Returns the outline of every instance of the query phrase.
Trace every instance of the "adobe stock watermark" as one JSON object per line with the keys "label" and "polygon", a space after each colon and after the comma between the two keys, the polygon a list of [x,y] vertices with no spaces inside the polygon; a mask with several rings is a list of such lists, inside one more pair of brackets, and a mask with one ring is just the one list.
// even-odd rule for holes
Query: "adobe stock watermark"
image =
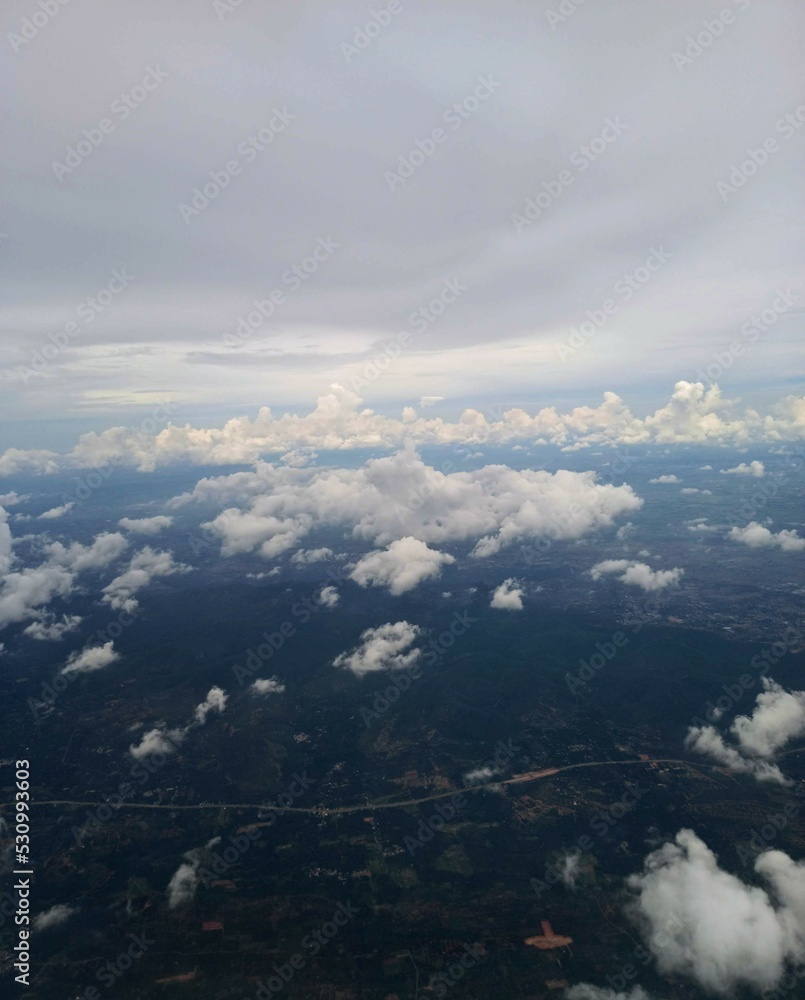
{"label": "adobe stock watermark", "polygon": [[[564,863],[574,860],[576,870],[584,855],[595,855],[594,849],[595,843],[589,833],[582,833],[571,847],[563,847],[558,852],[563,858],[563,868],[553,862],[546,865],[542,878],[533,877],[530,881],[530,886],[540,900],[553,886],[561,883],[568,885],[569,875]],[[607,808],[597,810],[590,820],[588,826],[600,838],[606,837],[637,804],[650,790],[640,786],[638,782],[626,782],[624,792],[619,799]]]}
{"label": "adobe stock watermark", "polygon": [[[674,51],[671,59],[680,73],[705,53],[725,32],[726,28],[735,24],[737,19],[736,12],[729,8],[723,8],[717,15],[702,21],[702,28],[694,35],[688,35],[684,51]],[[751,6],[752,0],[731,0],[733,6],[738,8],[738,14],[743,13]]]}
{"label": "adobe stock watermark", "polygon": [[712,361],[704,370],[700,367],[696,373],[697,380],[712,385],[731,369],[737,360],[745,355],[748,344],[757,342],[776,326],[780,319],[790,313],[798,298],[791,289],[782,290],[778,288],[774,299],[770,305],[742,325],[740,332],[744,340],[734,340],[725,349],[713,352]]}
{"label": "adobe stock watermark", "polygon": [[45,26],[60,13],[62,7],[66,6],[71,0],[39,0],[37,5],[38,9],[28,16],[24,17],[19,28],[19,33],[9,32],[7,38],[14,54],[18,53],[22,47],[30,44]]}
{"label": "adobe stock watermark", "polygon": [[237,832],[237,836],[229,838],[228,845],[212,853],[210,861],[197,872],[199,878],[205,886],[210,886],[215,881],[220,879],[239,863],[252,846],[261,840],[263,835],[263,828],[272,827],[279,817],[283,816],[296,800],[303,796],[317,779],[308,778],[307,771],[303,770],[302,774],[294,773],[287,790],[279,794],[275,800],[261,805],[261,812],[268,811],[268,819],[260,819],[260,824],[250,825]]}
{"label": "adobe stock watermark", "polygon": [[[779,152],[782,147],[775,137],[769,136],[758,148],[747,148],[747,158],[740,163],[732,165],[727,181],[718,179],[715,186],[723,202],[727,202],[730,196],[739,190],[769,162],[770,157]],[[802,104],[777,120],[774,131],[788,141],[796,135],[805,123],[805,104]]]}
{"label": "adobe stock watermark", "polygon": [[401,12],[403,8],[400,0],[389,0],[386,6],[377,11],[373,10],[370,17],[362,27],[355,26],[351,44],[343,41],[340,46],[340,50],[347,64],[351,63],[353,59],[367,49],[373,40],[379,36],[385,28],[391,24],[393,16]]}
{"label": "adobe stock watermark", "polygon": [[286,963],[279,964],[275,962],[272,967],[273,972],[265,980],[260,979],[255,996],[256,1000],[269,1000],[282,991],[287,984],[294,978],[295,974],[307,965],[308,958],[316,957],[334,940],[342,929],[361,912],[361,908],[353,906],[349,900],[345,903],[340,903],[336,906],[331,919],[323,923],[302,938],[301,947],[305,951],[299,951],[293,954]]}
{"label": "adobe stock watermark", "polygon": [[[66,147],[64,162],[54,160],[52,166],[55,176],[60,182],[73,173],[105,140],[116,128],[116,122],[111,117],[104,117],[98,122],[97,126],[83,129],[81,137],[71,146]],[[154,68],[149,66],[144,76],[129,92],[120,94],[111,104],[109,108],[110,113],[120,122],[124,121],[152,95],[168,77],[167,73],[159,67]]]}
{"label": "adobe stock watermark", "polygon": [[[85,471],[78,483],[71,492],[62,492],[61,497],[62,505],[82,503],[106,483],[117,468],[121,467],[123,463],[122,459],[108,461],[105,466],[90,467],[89,471]],[[130,434],[155,434],[158,427],[163,427],[170,421],[170,417],[180,409],[179,405],[167,400],[152,408],[150,415],[144,418],[136,428],[128,430]]]}
{"label": "adobe stock watermark", "polygon": [[[287,293],[278,287],[272,290],[265,299],[255,299],[253,303],[254,309],[244,316],[239,316],[235,332],[229,332],[224,335],[224,344],[229,347],[239,347],[246,343],[255,333],[261,329],[266,320],[271,319],[278,308],[287,302]],[[287,287],[291,293],[295,292],[316,273],[321,265],[330,258],[341,245],[329,237],[319,237],[310,254],[284,272],[281,278],[281,284]]]}
{"label": "adobe stock watermark", "polygon": [[558,343],[554,346],[563,362],[578,351],[591,338],[607,324],[610,318],[618,313],[623,305],[629,302],[637,292],[647,284],[672,256],[661,245],[659,249],[651,248],[644,264],[632,272],[624,273],[613,286],[612,293],[614,297],[607,298],[601,305],[600,309],[587,310],[587,321],[572,329],[566,343]]}
{"label": "adobe stock watermark", "polygon": [[430,976],[426,990],[433,991],[437,997],[442,998],[447,996],[449,990],[462,980],[468,971],[480,963],[485,955],[485,950],[477,944],[471,945],[465,944],[459,958],[450,962],[446,972],[441,972]]}
{"label": "adobe stock watermark", "polygon": [[[399,156],[396,171],[388,170],[384,172],[384,178],[391,194],[404,185],[449,138],[447,130],[438,125],[423,139],[417,139],[412,149],[405,155]],[[478,112],[502,84],[494,79],[490,73],[478,78],[478,84],[472,92],[460,101],[456,102],[442,114],[442,121],[454,132],[461,128],[466,121]]]}
{"label": "adobe stock watermark", "polygon": [[[412,332],[402,331],[385,343],[377,354],[363,366],[359,375],[350,375],[350,386],[352,390],[359,393],[367,388],[389,369],[392,365],[412,343]],[[420,306],[409,315],[408,322],[411,327],[418,332],[424,332],[441,318],[449,307],[454,303],[468,290],[468,286],[457,277],[444,279],[440,291],[425,304]]]}
{"label": "adobe stock watermark", "polygon": [[[14,375],[27,385],[30,378],[44,373],[49,366],[70,343],[72,338],[79,336],[82,331],[81,324],[69,320],[60,332],[48,335],[49,344],[33,352],[29,366],[17,366],[14,370]],[[129,274],[125,265],[113,270],[110,278],[106,285],[80,303],[74,312],[84,325],[91,323],[135,280],[135,276]]]}
{"label": "adobe stock watermark", "polygon": [[[420,819],[415,836],[405,835],[404,844],[411,857],[420,849],[430,842],[433,838],[446,824],[455,820],[459,811],[465,807],[468,801],[467,792],[476,793],[496,783],[492,776],[487,782],[467,784],[465,791],[457,791],[435,806],[434,812],[426,819]],[[492,758],[475,769],[478,773],[487,772],[491,775],[499,774],[504,766],[523,750],[509,740],[505,743],[499,739]]]}
{"label": "adobe stock watermark", "polygon": [[[373,696],[371,709],[362,705],[360,714],[366,728],[384,715],[399,699],[401,695],[409,690],[414,681],[422,678],[422,667],[418,662],[403,670],[393,672],[390,684],[386,688],[376,690]],[[462,612],[454,612],[451,624],[437,636],[430,638],[423,659],[429,666],[433,666],[443,658],[447,650],[453,646],[457,638],[463,636],[478,619]]]}
{"label": "adobe stock watermark", "polygon": [[[131,933],[127,935],[131,940],[130,944],[117,955],[115,959],[106,961],[95,973],[95,978],[108,989],[114,986],[119,978],[123,975],[156,943],[155,939],[148,938],[144,933],[140,935]],[[96,986],[87,986],[78,996],[82,1000],[100,1000],[102,995]]]}
{"label": "adobe stock watermark", "polygon": [[278,135],[284,132],[291,121],[295,120],[296,116],[285,109],[280,110],[274,107],[273,116],[266,125],[254,134],[250,134],[238,144],[236,151],[239,159],[231,158],[220,170],[210,170],[208,174],[209,180],[203,183],[203,187],[195,187],[188,202],[180,202],[177,208],[182,219],[186,225],[203,212],[229,185],[233,177],[240,175],[243,169],[243,164],[250,164],[256,159],[258,154],[270,146]]}
{"label": "adobe stock watermark", "polygon": [[557,29],[558,25],[566,22],[569,17],[576,13],[577,9],[585,4],[586,0],[562,0],[556,9],[548,9],[545,13],[546,18],[554,33]]}
{"label": "adobe stock watermark", "polygon": [[[558,172],[555,178],[541,183],[542,190],[526,200],[521,213],[513,213],[510,218],[515,231],[520,234],[542,216],[575,181],[574,170],[566,168]],[[577,174],[582,174],[606,152],[629,127],[616,115],[614,119],[608,117],[600,134],[592,139],[589,143],[578,148],[569,157],[570,166],[574,168]]]}

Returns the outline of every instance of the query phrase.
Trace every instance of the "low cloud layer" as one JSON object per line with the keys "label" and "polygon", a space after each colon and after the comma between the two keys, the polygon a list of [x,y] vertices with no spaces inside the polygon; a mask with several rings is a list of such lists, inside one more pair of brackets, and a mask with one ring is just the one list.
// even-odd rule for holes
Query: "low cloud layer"
{"label": "low cloud layer", "polygon": [[[300,470],[259,464],[255,472],[202,480],[192,493],[175,499],[176,506],[193,501],[228,503],[236,499],[248,508],[228,507],[204,527],[219,535],[224,556],[254,551],[270,560],[300,545],[314,528],[351,526],[353,536],[383,547],[404,539],[417,565],[411,576],[450,562],[447,556],[429,553],[415,541],[431,546],[460,541],[474,542],[473,556],[483,558],[519,541],[547,535],[556,540],[574,539],[614,523],[618,517],[637,511],[644,503],[628,485],[599,484],[593,472],[515,470],[503,465],[487,466],[472,472],[445,473],[426,464],[411,447],[390,456],[369,461],[359,469]],[[403,585],[403,576],[394,569],[400,547],[368,565],[382,578]]]}
{"label": "low cloud layer", "polygon": [[[48,473],[62,469],[95,467],[113,462],[146,471],[181,462],[203,465],[251,464],[266,455],[315,449],[396,448],[409,441],[415,444],[511,445],[520,441],[568,447],[609,444],[714,444],[741,447],[753,442],[774,443],[802,438],[805,433],[805,397],[788,396],[780,400],[767,414],[751,409],[740,410],[736,402],[723,398],[717,385],[679,381],[668,403],[642,419],[635,416],[617,393],[605,392],[598,407],[580,406],[564,414],[549,406],[533,414],[516,407],[494,415],[467,408],[456,422],[418,416],[409,406],[401,418],[382,415],[361,406],[362,399],[349,389],[335,384],[305,416],[289,413],[276,417],[268,407],[261,408],[253,420],[245,416],[230,420],[223,428],[197,428],[170,424],[156,435],[115,426],[101,433],[86,433],[69,454],[12,448],[0,455],[0,476],[24,472]],[[763,475],[755,461],[746,467],[749,475]]]}

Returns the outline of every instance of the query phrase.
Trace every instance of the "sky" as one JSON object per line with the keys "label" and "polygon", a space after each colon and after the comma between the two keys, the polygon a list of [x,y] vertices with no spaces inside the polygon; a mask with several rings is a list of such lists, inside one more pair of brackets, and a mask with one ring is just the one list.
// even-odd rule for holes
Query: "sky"
{"label": "sky", "polygon": [[269,406],[275,411],[305,412],[336,382],[380,412],[395,412],[430,395],[436,412],[454,418],[468,405],[600,406],[604,392],[617,392],[641,415],[667,403],[678,380],[716,382],[727,395],[771,405],[801,386],[805,108],[800,36],[805,13],[796,1],[599,0],[578,6],[513,0],[375,4],[119,0],[107,6],[69,0],[51,16],[31,0],[8,0],[2,11],[6,116],[0,324],[0,445],[54,447],[65,433],[133,423],[168,398],[186,419],[204,427]]}

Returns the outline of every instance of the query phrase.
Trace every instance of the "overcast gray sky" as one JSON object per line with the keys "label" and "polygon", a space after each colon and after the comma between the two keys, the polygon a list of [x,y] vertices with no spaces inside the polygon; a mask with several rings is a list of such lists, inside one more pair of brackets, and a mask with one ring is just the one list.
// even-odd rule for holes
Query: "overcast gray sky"
{"label": "overcast gray sky", "polygon": [[[0,334],[0,412],[6,446],[16,444],[10,422],[40,417],[109,425],[168,395],[194,417],[250,412],[259,405],[306,408],[333,380],[347,385],[404,330],[412,335],[386,373],[359,392],[378,410],[433,394],[462,402],[492,398],[533,407],[566,401],[598,403],[604,390],[659,406],[679,379],[693,379],[709,364],[726,393],[784,396],[801,386],[805,119],[802,44],[805,11],[796,0],[590,0],[563,20],[547,16],[560,2],[497,0],[393,4],[364,38],[355,34],[388,6],[365,3],[207,3],[200,0],[120,0],[107,4],[70,0],[51,17],[33,0],[6,0],[2,12],[6,114]],[[282,301],[246,338],[237,338],[238,323],[279,288]],[[589,336],[569,340],[589,310],[606,321]],[[772,322],[753,338],[740,327],[764,309]],[[714,358],[734,341],[746,349],[728,365]],[[288,275],[319,247],[303,281]],[[434,311],[412,325],[412,313],[442,296]],[[422,162],[404,179],[400,157]],[[34,365],[52,335],[60,345]],[[207,183],[210,204],[192,198]],[[738,188],[734,168],[750,176]]]}

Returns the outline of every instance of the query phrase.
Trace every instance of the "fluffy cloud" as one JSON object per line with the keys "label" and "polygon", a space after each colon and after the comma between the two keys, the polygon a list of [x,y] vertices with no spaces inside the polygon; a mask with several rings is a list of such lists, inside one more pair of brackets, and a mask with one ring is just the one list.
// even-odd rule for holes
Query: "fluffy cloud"
{"label": "fluffy cloud", "polygon": [[801,538],[795,530],[781,530],[775,534],[766,527],[753,520],[743,528],[733,527],[728,534],[729,538],[753,548],[776,546],[788,552],[805,550],[805,538]]}
{"label": "fluffy cloud", "polygon": [[735,741],[734,745],[727,744],[723,736],[711,725],[690,727],[686,739],[686,747],[709,757],[735,772],[753,774],[758,780],[789,784],[777,765],[772,763],[777,753],[790,741],[805,735],[805,691],[787,691],[770,678],[764,677],[762,681],[763,690],[758,694],[754,710],[750,716],[742,715],[735,718],[729,730]]}
{"label": "fluffy cloud", "polygon": [[128,569],[109,583],[104,589],[103,601],[115,609],[123,609],[129,612],[137,608],[137,602],[132,595],[151,584],[151,579],[188,571],[189,567],[175,563],[171,552],[155,550],[147,545],[131,559]]}
{"label": "fluffy cloud", "polygon": [[636,586],[646,591],[654,591],[678,585],[685,571],[680,568],[674,568],[670,570],[652,570],[647,564],[624,559],[618,560],[605,560],[593,566],[590,572],[594,580],[599,580],[603,574],[618,574],[617,579],[626,584]]}
{"label": "fluffy cloud", "polygon": [[42,931],[62,925],[73,916],[79,912],[77,908],[63,904],[57,904],[49,909],[37,915],[33,921],[33,929],[36,931]]}
{"label": "fluffy cloud", "polygon": [[0,507],[7,507],[15,505],[30,499],[30,494],[26,495],[22,495],[14,491],[4,494],[0,494]]}
{"label": "fluffy cloud", "polygon": [[46,641],[58,641],[65,635],[75,630],[83,619],[77,615],[68,615],[64,614],[60,621],[48,616],[24,628],[24,633],[35,640]]}
{"label": "fluffy cloud", "polygon": [[255,472],[200,481],[193,493],[175,499],[174,503],[251,498],[249,509],[227,508],[206,526],[221,538],[223,555],[254,551],[269,559],[297,546],[314,527],[352,525],[352,536],[382,547],[407,536],[433,546],[463,540],[477,540],[473,554],[482,558],[520,540],[549,535],[554,539],[576,539],[640,508],[643,502],[628,485],[598,484],[593,472],[514,470],[503,465],[487,466],[472,472],[443,473],[425,464],[411,447],[393,455],[370,461],[358,469],[299,470],[279,468],[260,463]]}
{"label": "fluffy cloud", "polygon": [[39,609],[48,604],[57,596],[67,596],[71,591],[73,583],[73,575],[60,567],[46,565],[38,568],[28,568],[18,572],[6,573],[0,586],[0,628],[10,623],[19,622],[34,617]]}
{"label": "fluffy cloud", "polygon": [[725,474],[749,476],[760,478],[765,476],[765,470],[764,463],[760,461],[755,460],[748,464],[741,463],[734,467],[724,470],[720,470],[721,474]]}
{"label": "fluffy cloud", "polygon": [[766,415],[751,409],[739,412],[735,402],[723,398],[717,385],[679,381],[668,403],[643,419],[633,415],[619,395],[606,391],[599,407],[580,406],[562,415],[552,406],[532,414],[514,407],[491,421],[479,410],[466,409],[455,423],[409,415],[400,420],[361,407],[361,397],[339,385],[333,385],[308,415],[289,413],[276,417],[267,406],[260,409],[253,421],[247,417],[234,418],[219,429],[169,426],[154,435],[119,427],[84,435],[70,453],[62,457],[52,452],[9,449],[0,457],[0,476],[29,471],[48,473],[63,468],[89,468],[114,462],[146,471],[179,462],[210,465],[254,463],[264,455],[314,449],[395,448],[410,440],[419,444],[509,444],[521,440],[570,448],[578,445],[672,443],[709,444],[744,446],[752,442],[777,442],[805,437],[805,397],[785,396]]}
{"label": "fluffy cloud", "polygon": [[334,558],[333,550],[328,547],[321,547],[308,550],[302,549],[298,550],[291,558],[291,562],[298,565],[306,565],[329,560]]}
{"label": "fluffy cloud", "polygon": [[489,766],[484,766],[467,772],[463,777],[464,784],[470,786],[484,784],[488,783],[492,779],[500,772],[497,769]]}
{"label": "fluffy cloud", "polygon": [[771,989],[781,978],[788,962],[801,961],[805,955],[805,863],[796,864],[781,851],[765,851],[755,862],[755,871],[767,882],[769,889],[748,885],[719,867],[715,854],[690,830],[681,830],[674,840],[646,857],[643,873],[630,877],[629,886],[636,894],[634,913],[663,973],[691,976],[703,989],[726,996],[742,985],[761,991]]}
{"label": "fluffy cloud", "polygon": [[516,610],[522,610],[523,606],[522,597],[524,592],[513,578],[508,578],[501,583],[494,591],[490,602],[490,606],[497,609]]}
{"label": "fluffy cloud", "polygon": [[182,863],[172,877],[167,888],[168,909],[174,909],[184,903],[191,901],[194,896],[199,881],[198,870],[200,866],[200,859]]}
{"label": "fluffy cloud", "polygon": [[118,532],[113,533],[105,532],[98,535],[89,547],[75,542],[66,547],[60,542],[51,543],[46,549],[51,564],[62,566],[74,573],[104,568],[118,558],[128,546],[128,542],[123,535]]}
{"label": "fluffy cloud", "polygon": [[285,685],[276,678],[258,679],[254,681],[250,687],[251,692],[256,695],[267,695],[276,693],[279,694],[285,692]]}
{"label": "fluffy cloud", "polygon": [[75,502],[69,502],[63,505],[50,509],[37,516],[39,520],[47,520],[58,519],[68,512],[75,506]]}
{"label": "fluffy cloud", "polygon": [[350,573],[350,578],[363,587],[370,585],[387,587],[392,595],[396,596],[411,590],[424,580],[439,577],[443,566],[456,562],[451,555],[429,548],[427,544],[411,536],[407,536],[393,542],[383,551],[370,553],[359,560]]}
{"label": "fluffy cloud", "polygon": [[326,586],[318,593],[317,598],[319,604],[325,607],[335,607],[338,603],[340,599],[339,593],[336,587],[329,585],[331,586]]}
{"label": "fluffy cloud", "polygon": [[196,707],[194,714],[194,719],[197,724],[204,725],[208,714],[212,711],[223,712],[227,702],[227,695],[219,686],[213,686],[209,691],[204,701]]}
{"label": "fluffy cloud", "polygon": [[650,484],[676,484],[682,481],[675,475],[673,474],[665,474],[649,480]]}
{"label": "fluffy cloud", "polygon": [[104,668],[120,659],[120,655],[114,651],[114,644],[111,640],[101,646],[89,647],[81,651],[77,651],[69,656],[66,666],[61,670],[61,674],[82,673],[93,672]]}
{"label": "fluffy cloud", "polygon": [[173,523],[173,518],[169,516],[160,515],[147,518],[134,519],[126,517],[120,519],[118,523],[121,527],[134,533],[146,535],[155,535]]}
{"label": "fluffy cloud", "polygon": [[333,662],[334,667],[349,669],[357,676],[379,671],[405,669],[416,663],[421,655],[421,650],[410,648],[422,633],[422,629],[405,621],[400,621],[365,630],[360,637],[360,643],[352,652],[340,654]]}
{"label": "fluffy cloud", "polygon": [[143,759],[155,754],[171,755],[176,752],[179,746],[185,738],[187,729],[177,729],[169,730],[161,725],[146,732],[141,739],[140,744],[132,744],[129,748],[129,752],[136,759]]}
{"label": "fluffy cloud", "polygon": [[651,1000],[650,996],[639,986],[632,987],[628,993],[616,992],[609,988],[596,987],[590,984],[582,983],[568,989],[565,994],[566,1000]]}
{"label": "fluffy cloud", "polygon": [[445,397],[436,395],[427,395],[421,397],[419,403],[420,407],[425,408],[435,405],[445,399]]}

